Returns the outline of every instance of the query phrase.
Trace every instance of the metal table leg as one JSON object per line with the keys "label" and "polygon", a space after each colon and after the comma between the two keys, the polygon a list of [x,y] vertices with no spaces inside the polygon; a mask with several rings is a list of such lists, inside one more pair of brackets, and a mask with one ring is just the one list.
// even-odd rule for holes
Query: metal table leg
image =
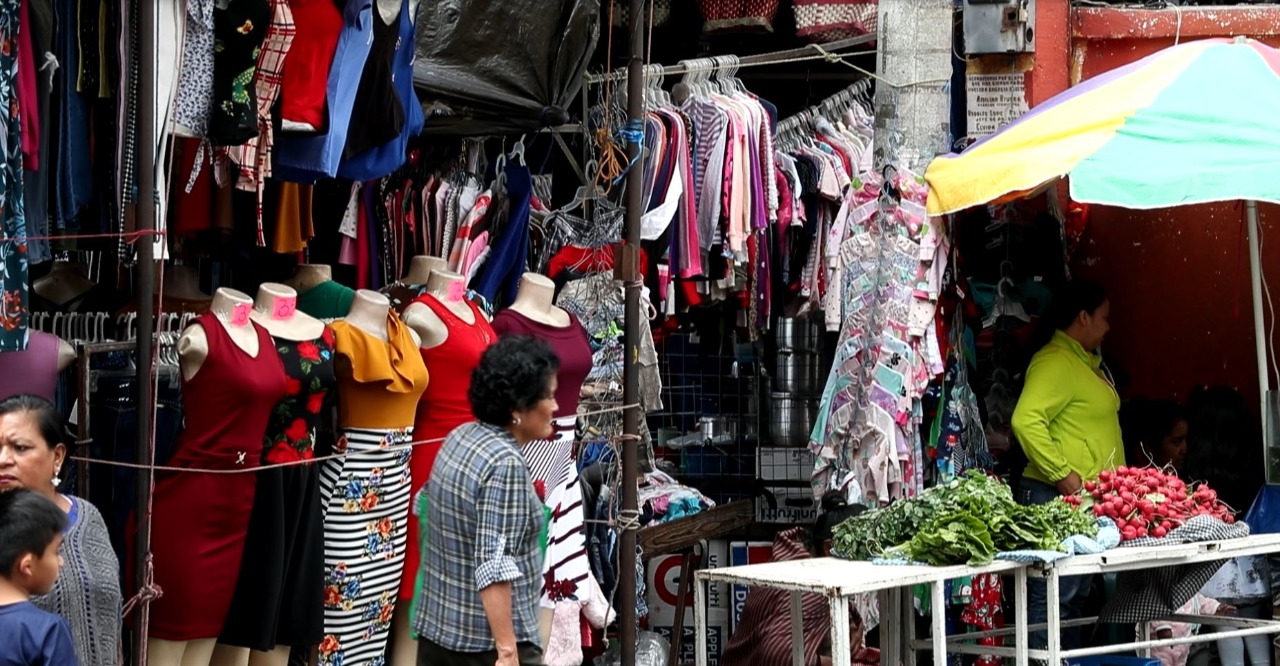
{"label": "metal table leg", "polygon": [[832,659],[833,666],[852,666],[852,661],[849,619],[849,607],[847,598],[837,596],[829,598],[829,602],[831,625]]}
{"label": "metal table leg", "polygon": [[1029,636],[1028,623],[1027,572],[1025,567],[1020,567],[1014,571],[1015,627],[1014,637],[1015,643],[1015,666],[1029,666],[1028,647]]}
{"label": "metal table leg", "polygon": [[946,666],[947,662],[946,631],[946,618],[945,581],[936,581],[931,586],[931,613],[933,662],[934,666]]}
{"label": "metal table leg", "polygon": [[1061,663],[1061,619],[1059,611],[1060,605],[1060,577],[1057,569],[1050,567],[1047,579],[1047,607],[1046,611],[1047,623],[1047,658],[1048,664],[1055,666]]}
{"label": "metal table leg", "polygon": [[[699,580],[695,575],[693,583],[694,593],[695,641],[695,666],[708,666],[708,640],[707,613],[705,599],[708,583],[704,580]],[[673,631],[682,631],[682,627],[675,627]]]}

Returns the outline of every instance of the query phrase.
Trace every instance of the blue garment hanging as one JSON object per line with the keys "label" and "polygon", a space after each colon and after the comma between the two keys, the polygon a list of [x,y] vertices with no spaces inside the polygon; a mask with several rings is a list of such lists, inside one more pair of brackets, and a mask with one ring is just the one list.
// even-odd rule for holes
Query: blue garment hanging
{"label": "blue garment hanging", "polygon": [[313,183],[321,178],[336,176],[346,139],[359,83],[373,43],[373,0],[346,0],[343,16],[344,26],[339,38],[326,88],[327,119],[323,135],[301,135],[285,132],[280,132],[273,149],[273,175],[280,180],[302,183]]}
{"label": "blue garment hanging", "polygon": [[364,152],[340,163],[337,176],[353,180],[365,181],[378,179],[387,176],[404,164],[409,138],[421,132],[425,122],[425,117],[413,87],[413,69],[415,42],[415,25],[409,12],[410,0],[402,0],[399,22],[399,37],[394,64],[394,80],[396,92],[404,109],[406,121],[405,126],[399,135],[390,142]]}
{"label": "blue garment hanging", "polygon": [[529,240],[529,224],[532,194],[532,178],[528,167],[509,160],[504,169],[509,214],[507,222],[499,231],[491,246],[491,251],[474,286],[475,290],[487,300],[501,307],[514,302],[520,279],[526,268]]}

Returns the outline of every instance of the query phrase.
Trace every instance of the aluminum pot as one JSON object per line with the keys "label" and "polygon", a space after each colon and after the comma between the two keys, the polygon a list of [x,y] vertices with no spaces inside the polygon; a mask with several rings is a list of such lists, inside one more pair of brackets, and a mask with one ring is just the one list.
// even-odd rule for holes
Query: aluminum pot
{"label": "aluminum pot", "polygon": [[774,392],[810,396],[816,394],[818,390],[818,357],[816,352],[802,351],[779,350],[776,356],[773,386]]}
{"label": "aluminum pot", "polygon": [[807,446],[814,424],[817,406],[816,400],[812,398],[800,397],[785,393],[776,393],[771,394],[770,415],[770,432],[774,446],[800,447]]}
{"label": "aluminum pot", "polygon": [[779,318],[775,332],[775,340],[777,348],[781,350],[814,351],[818,348],[819,336],[818,330],[809,318]]}

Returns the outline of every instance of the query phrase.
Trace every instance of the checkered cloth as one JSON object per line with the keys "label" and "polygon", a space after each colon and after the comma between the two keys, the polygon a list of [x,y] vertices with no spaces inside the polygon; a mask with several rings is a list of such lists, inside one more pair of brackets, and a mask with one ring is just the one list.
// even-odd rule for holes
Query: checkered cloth
{"label": "checkered cloth", "polygon": [[[1168,566],[1159,568],[1119,573],[1116,593],[1103,610],[1099,620],[1108,623],[1140,623],[1174,614],[1203,587],[1226,561],[1221,561]],[[1226,540],[1249,536],[1249,527],[1243,523],[1228,524],[1209,516],[1196,516],[1161,539],[1147,538],[1130,541],[1123,547],[1151,547]]]}

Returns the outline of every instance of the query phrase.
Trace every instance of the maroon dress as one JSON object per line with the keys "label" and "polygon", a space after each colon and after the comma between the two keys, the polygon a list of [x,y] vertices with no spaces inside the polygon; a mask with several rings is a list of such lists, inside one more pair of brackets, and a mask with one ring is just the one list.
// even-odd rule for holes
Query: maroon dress
{"label": "maroon dress", "polygon": [[[164,594],[151,602],[150,637],[175,641],[217,638],[222,631],[236,585],[257,482],[255,473],[211,474],[192,472],[157,473],[153,502],[151,539],[155,582]],[[198,469],[254,469],[260,465],[265,432],[272,409],[286,394],[286,375],[272,338],[263,328],[250,321],[258,337],[258,354],[253,357],[237,346],[213,313],[206,313],[195,320],[206,332],[208,354],[195,376],[182,384],[185,423],[168,466]]]}

